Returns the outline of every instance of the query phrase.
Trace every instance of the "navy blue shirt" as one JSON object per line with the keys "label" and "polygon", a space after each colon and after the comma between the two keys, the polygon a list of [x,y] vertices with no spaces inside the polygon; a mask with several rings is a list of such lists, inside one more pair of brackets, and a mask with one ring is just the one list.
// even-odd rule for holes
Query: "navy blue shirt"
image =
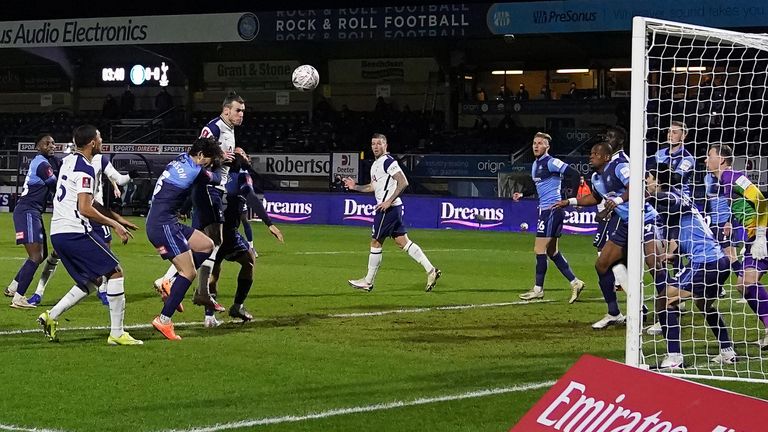
{"label": "navy blue shirt", "polygon": [[196,184],[203,184],[216,183],[220,181],[220,177],[216,174],[195,163],[187,153],[180,155],[168,164],[164,172],[158,179],[153,193],[152,204],[147,219],[147,224],[171,224],[177,222],[177,213],[189,196],[192,187]]}
{"label": "navy blue shirt", "polygon": [[719,260],[724,255],[710,228],[706,223],[696,207],[692,204],[689,198],[678,191],[673,191],[657,193],[655,207],[661,213],[679,215],[680,223],[680,232],[678,240],[681,254],[687,255],[692,263],[702,264]]}
{"label": "navy blue shirt", "polygon": [[242,170],[237,173],[231,172],[225,187],[227,196],[227,205],[224,211],[224,220],[223,228],[237,230],[241,222],[241,211],[244,205],[246,205],[256,212],[257,216],[268,226],[272,225],[272,222],[261,202],[256,195],[252,185],[252,178],[247,170]]}
{"label": "navy blue shirt", "polygon": [[41,154],[37,154],[31,161],[21,194],[16,206],[20,210],[31,210],[43,213],[50,195],[55,191],[57,180],[52,167],[47,157]]}
{"label": "navy blue shirt", "polygon": [[531,175],[536,187],[539,198],[539,210],[545,210],[551,208],[554,204],[562,199],[561,193],[562,175],[569,169],[569,165],[558,159],[553,157],[548,154],[545,154],[536,159],[532,166]]}

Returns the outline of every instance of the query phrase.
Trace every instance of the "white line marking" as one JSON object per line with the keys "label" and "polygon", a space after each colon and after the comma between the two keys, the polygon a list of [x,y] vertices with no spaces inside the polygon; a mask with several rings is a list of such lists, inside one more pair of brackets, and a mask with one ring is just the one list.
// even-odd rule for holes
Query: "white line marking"
{"label": "white line marking", "polygon": [[[322,315],[321,317],[328,318],[348,318],[380,316],[393,314],[420,313],[428,312],[437,310],[442,311],[473,309],[511,306],[552,302],[552,300],[538,300],[536,301],[520,301],[500,303],[477,304],[461,305],[453,305],[424,308],[400,309],[381,311]],[[70,331],[87,331],[106,330],[110,328],[109,326],[86,326],[84,327],[67,327],[58,329],[59,332]],[[17,335],[43,332],[39,327],[34,329],[24,329],[0,331],[0,336]],[[178,322],[173,324],[176,327],[192,327],[203,326],[205,322]],[[134,324],[123,326],[127,330],[152,328],[152,324]],[[271,318],[257,318],[253,320],[261,322],[270,320],[284,318],[282,317],[273,317]],[[241,321],[228,321],[239,323]]]}
{"label": "white line marking", "polygon": [[380,316],[392,314],[409,313],[419,313],[437,310],[460,310],[480,308],[501,307],[516,305],[520,305],[551,302],[553,300],[539,300],[537,301],[522,301],[482,304],[478,304],[447,306],[441,306],[429,308],[397,309],[395,310],[372,312],[351,313],[337,314],[331,314],[326,316],[333,318],[350,318],[359,317]]}
{"label": "white line marking", "polygon": [[[366,252],[363,248],[358,250],[348,251],[306,251],[285,253],[285,254],[304,255],[327,255],[350,254],[362,254]],[[424,252],[494,252],[492,253],[501,252],[508,252],[508,249],[485,249],[463,248],[459,248],[455,249],[423,249]]]}
{"label": "white line marking", "polygon": [[19,426],[13,425],[8,425],[0,424],[0,430],[7,431],[33,432],[63,432],[65,431],[55,429],[39,428],[27,428]]}
{"label": "white line marking", "polygon": [[458,394],[416,399],[409,401],[396,401],[385,403],[336,409],[302,415],[291,415],[239,421],[189,429],[170,429],[163,432],[216,432],[229,429],[235,429],[266,425],[276,424],[326,418],[336,416],[360,413],[388,410],[405,407],[459,400],[484,397],[515,392],[523,392],[552,386],[556,381],[548,381],[508,387],[494,388]]}
{"label": "white line marking", "polygon": [[0,260],[25,260],[28,258],[24,257],[0,257]]}

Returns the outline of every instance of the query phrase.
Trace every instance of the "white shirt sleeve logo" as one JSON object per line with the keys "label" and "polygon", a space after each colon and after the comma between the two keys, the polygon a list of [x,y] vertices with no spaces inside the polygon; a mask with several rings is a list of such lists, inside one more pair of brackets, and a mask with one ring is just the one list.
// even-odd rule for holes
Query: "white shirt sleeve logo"
{"label": "white shirt sleeve logo", "polygon": [[745,190],[750,186],[753,184],[746,176],[742,175],[736,180],[736,184]]}

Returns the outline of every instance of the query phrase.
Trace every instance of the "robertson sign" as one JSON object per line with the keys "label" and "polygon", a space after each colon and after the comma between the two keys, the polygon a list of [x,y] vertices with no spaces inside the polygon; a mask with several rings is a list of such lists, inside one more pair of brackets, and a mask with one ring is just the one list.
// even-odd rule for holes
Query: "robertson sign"
{"label": "robertson sign", "polygon": [[765,431],[768,424],[768,402],[683,380],[627,366],[619,363],[585,355],[574,365],[509,432],[752,432]]}

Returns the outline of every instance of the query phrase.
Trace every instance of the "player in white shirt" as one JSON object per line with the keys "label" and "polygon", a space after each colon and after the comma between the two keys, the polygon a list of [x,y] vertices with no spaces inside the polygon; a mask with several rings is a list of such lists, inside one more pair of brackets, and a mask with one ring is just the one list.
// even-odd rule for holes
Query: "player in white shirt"
{"label": "player in white shirt", "polygon": [[38,319],[47,337],[52,341],[57,341],[58,318],[90,293],[95,291],[104,277],[108,279],[107,286],[111,323],[111,328],[107,343],[113,345],[141,345],[142,341],[134,339],[123,328],[125,306],[124,281],[119,261],[107,247],[103,240],[92,232],[91,221],[112,227],[125,244],[132,236],[125,226],[130,224],[121,217],[116,220],[102,214],[103,209],[94,200],[95,173],[91,162],[93,155],[100,153],[102,141],[99,131],[94,126],[86,125],[77,128],[74,133],[76,152],[64,158],[62,162],[53,203],[53,214],[51,222],[51,242],[64,266],[76,283],[64,297],[51,309],[41,314]]}
{"label": "player in white shirt", "polygon": [[374,192],[377,204],[375,208],[376,212],[373,223],[367,275],[361,279],[348,281],[352,287],[368,292],[373,289],[375,278],[382,260],[382,244],[387,237],[392,237],[397,245],[416,261],[423,266],[427,274],[426,292],[432,291],[442,271],[433,266],[420,247],[409,239],[403,220],[402,202],[400,196],[408,185],[408,181],[396,161],[387,151],[387,140],[385,135],[376,133],[372,136],[371,145],[375,160],[371,168],[371,183],[366,185],[358,185],[354,179],[348,177],[343,179],[345,186],[350,189],[361,192]]}
{"label": "player in white shirt", "polygon": [[[129,174],[122,174],[116,170],[112,164],[109,155],[97,154],[92,157],[91,164],[94,169],[95,177],[94,196],[94,200],[100,205],[109,213],[111,217],[117,216],[109,206],[105,206],[104,197],[104,175],[112,183],[115,191],[119,192],[118,186],[122,186],[128,183],[131,178]],[[112,237],[110,228],[93,221],[91,223],[94,234],[102,237],[107,246],[111,249],[111,245]],[[108,300],[106,292],[107,279],[104,279],[96,294],[101,301],[103,305],[108,306]],[[130,229],[137,229],[131,223]]]}

